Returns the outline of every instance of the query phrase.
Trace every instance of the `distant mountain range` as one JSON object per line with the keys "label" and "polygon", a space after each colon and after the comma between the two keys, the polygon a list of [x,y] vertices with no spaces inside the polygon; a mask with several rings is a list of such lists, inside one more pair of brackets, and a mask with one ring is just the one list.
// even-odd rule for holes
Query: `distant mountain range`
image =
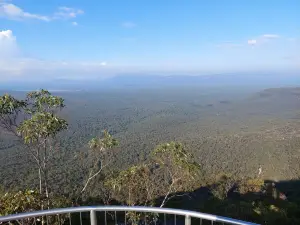
{"label": "distant mountain range", "polygon": [[196,85],[201,86],[228,86],[232,85],[237,86],[252,86],[271,87],[294,86],[300,86],[300,74],[252,74],[230,74],[199,76],[178,75],[174,76],[144,75],[121,75],[99,80],[73,80],[59,79],[48,81],[30,81],[4,82],[0,83],[0,89],[5,90],[30,90],[43,88],[51,90],[100,90],[114,88],[142,88],[161,87],[184,86]]}

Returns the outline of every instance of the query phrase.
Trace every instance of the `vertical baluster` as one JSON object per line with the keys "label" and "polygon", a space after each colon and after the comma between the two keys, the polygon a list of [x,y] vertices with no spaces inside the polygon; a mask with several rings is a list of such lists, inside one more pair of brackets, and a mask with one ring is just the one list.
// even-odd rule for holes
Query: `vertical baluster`
{"label": "vertical baluster", "polygon": [[105,210],[105,225],[107,225],[107,215],[106,214],[107,212]]}
{"label": "vertical baluster", "polygon": [[211,225],[215,224],[214,223],[214,221],[211,221]]}
{"label": "vertical baluster", "polygon": [[82,213],[80,211],[80,225],[82,225]]}
{"label": "vertical baluster", "polygon": [[36,225],[36,217],[34,217],[34,225]]}
{"label": "vertical baluster", "polygon": [[202,225],[202,219],[200,219],[200,225]]}
{"label": "vertical baluster", "polygon": [[72,225],[72,222],[71,213],[69,213],[69,224]]}
{"label": "vertical baluster", "polygon": [[186,215],[185,218],[185,225],[191,225],[191,217],[188,215]]}
{"label": "vertical baluster", "polygon": [[164,214],[164,225],[166,225],[166,214]]}
{"label": "vertical baluster", "polygon": [[90,212],[90,224],[93,225],[97,225],[97,222],[96,211],[92,210]]}
{"label": "vertical baluster", "polygon": [[174,225],[176,225],[176,213],[174,216]]}
{"label": "vertical baluster", "polygon": [[115,218],[115,225],[119,224],[118,223],[117,220],[117,215],[116,211],[114,212]]}

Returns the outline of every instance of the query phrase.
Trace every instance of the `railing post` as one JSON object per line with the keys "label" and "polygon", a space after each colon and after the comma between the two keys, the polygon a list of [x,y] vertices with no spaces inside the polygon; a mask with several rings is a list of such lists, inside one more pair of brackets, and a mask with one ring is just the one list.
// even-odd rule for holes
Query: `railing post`
{"label": "railing post", "polygon": [[191,225],[191,217],[188,215],[186,215],[185,218],[185,225]]}
{"label": "railing post", "polygon": [[97,225],[97,221],[96,212],[95,210],[91,210],[90,213],[90,217],[91,225]]}

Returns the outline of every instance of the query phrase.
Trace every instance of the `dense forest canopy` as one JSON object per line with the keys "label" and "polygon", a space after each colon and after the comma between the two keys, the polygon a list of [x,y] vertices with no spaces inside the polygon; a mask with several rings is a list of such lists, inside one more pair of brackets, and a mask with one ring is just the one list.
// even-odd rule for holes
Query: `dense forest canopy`
{"label": "dense forest canopy", "polygon": [[[46,195],[49,200],[43,203],[43,208],[70,205],[72,201],[81,204],[95,203],[91,198],[97,199],[96,204],[116,204],[166,206],[192,209],[242,219],[273,224],[277,220],[278,224],[298,224],[298,201],[297,182],[300,172],[299,162],[300,158],[299,104],[300,88],[279,88],[263,89],[247,87],[198,87],[194,85],[189,87],[173,87],[138,89],[118,89],[93,92],[82,91],[70,92],[49,92],[44,90],[30,93],[10,91],[8,96],[3,92],[1,113],[11,116],[7,111],[17,109],[17,117],[14,121],[15,125],[12,130],[0,128],[0,182],[3,192],[18,192],[20,196],[27,195]],[[35,149],[30,153],[37,154],[41,145],[49,152],[49,159],[36,164],[37,160],[26,150]],[[9,194],[0,201],[8,205],[6,209],[14,208],[9,203]],[[274,197],[274,190],[286,198]],[[36,202],[33,208],[39,209],[41,202]],[[242,202],[247,210],[238,210]],[[21,192],[25,190],[38,190],[33,193]],[[14,102],[12,106],[5,108],[7,102]],[[42,163],[41,175],[36,170]],[[43,185],[39,188],[39,180],[43,180]],[[133,191],[129,199],[127,190]],[[169,176],[164,167],[172,172]],[[39,133],[29,133],[34,130],[39,130]],[[14,213],[12,209],[5,213]],[[187,182],[182,182],[182,175]],[[233,193],[238,193],[239,199]],[[249,193],[256,193],[253,197]]]}

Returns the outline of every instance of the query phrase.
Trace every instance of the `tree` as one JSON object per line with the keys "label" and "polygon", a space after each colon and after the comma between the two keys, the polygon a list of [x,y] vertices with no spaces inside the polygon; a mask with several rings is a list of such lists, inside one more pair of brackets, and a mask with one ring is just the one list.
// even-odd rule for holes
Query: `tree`
{"label": "tree", "polygon": [[175,142],[173,142],[160,145],[152,152],[149,163],[131,167],[128,169],[120,172],[116,177],[108,179],[106,184],[114,193],[114,197],[118,200],[129,205],[154,205],[153,199],[163,196],[163,199],[159,206],[163,208],[168,201],[175,197],[182,196],[179,192],[187,192],[194,189],[194,181],[197,181],[200,176],[200,166],[193,161],[193,156],[186,152],[182,144]]}
{"label": "tree", "polygon": [[11,95],[6,94],[0,97],[0,127],[18,137],[20,135],[18,135],[16,130],[19,124],[20,117],[25,116],[24,111],[28,105],[26,101],[20,100],[18,100],[11,96]]}
{"label": "tree", "polygon": [[[41,196],[38,191],[32,190],[23,190],[25,191],[12,192],[0,193],[0,216],[4,216],[14,214],[25,212],[36,211],[40,209],[40,200]],[[37,224],[35,220],[47,220],[47,224],[62,224],[59,220],[65,221],[68,216],[63,214],[59,219],[55,216],[46,216],[48,217],[43,219],[39,218],[28,218],[21,221],[16,221],[18,224],[27,225]],[[56,196],[52,198],[50,203],[52,207],[56,208],[60,208],[69,205],[69,201],[65,198]]]}
{"label": "tree", "polygon": [[171,199],[178,196],[177,192],[183,192],[192,191],[194,187],[193,181],[197,180],[200,176],[200,168],[199,164],[194,161],[193,155],[187,152],[182,144],[177,142],[170,142],[172,143],[161,144],[152,152],[152,156],[155,163],[155,165],[159,165],[159,168],[164,176],[163,183],[165,187],[161,190],[164,190],[164,198],[160,206],[162,207]]}
{"label": "tree", "polygon": [[[142,205],[146,206],[147,205],[153,206],[155,203],[155,193],[158,189],[157,184],[154,179],[155,179],[151,165],[147,164],[141,164],[143,165],[134,166],[122,171],[114,177],[110,177],[105,183],[107,189],[112,191],[112,196],[123,204],[131,206]],[[158,217],[158,213],[147,213],[147,214],[136,212],[127,212],[126,215],[130,224],[135,225],[139,224],[140,221],[146,222],[147,224],[151,224],[151,222],[157,221]]]}
{"label": "tree", "polygon": [[238,183],[231,174],[229,174],[221,173],[217,175],[213,185],[210,187],[211,191],[214,196],[215,197],[220,200],[223,200],[227,198],[229,193],[237,184]]}
{"label": "tree", "polygon": [[121,202],[130,206],[140,205],[144,205],[153,204],[153,202],[149,202],[154,199],[155,183],[153,179],[153,174],[149,168],[149,165],[144,164],[144,165],[133,166],[127,169],[120,172],[116,177],[108,179],[105,184],[108,188],[114,190],[114,197]]}
{"label": "tree", "polygon": [[[0,126],[10,133],[12,133],[23,141],[26,147],[28,153],[35,161],[38,168],[39,184],[39,191],[41,196],[45,196],[47,200],[47,205],[49,208],[49,185],[48,177],[49,171],[48,164],[51,157],[55,154],[54,143],[57,134],[61,131],[67,129],[68,125],[66,121],[57,115],[58,110],[61,110],[64,106],[64,100],[59,97],[51,95],[51,93],[43,89],[41,90],[28,93],[25,100],[18,100],[7,94],[0,98]],[[43,209],[44,204],[41,200],[41,208]]]}
{"label": "tree", "polygon": [[[94,138],[89,141],[89,145],[90,151],[88,152],[88,156],[91,160],[92,161],[88,162],[90,166],[89,171],[83,187],[80,191],[80,195],[81,195],[85,192],[89,185],[91,181],[97,177],[103,170],[104,169],[112,163],[115,156],[115,147],[118,146],[118,141],[111,136],[105,129],[103,132],[103,138]],[[77,198],[77,199],[81,196],[78,196]]]}

